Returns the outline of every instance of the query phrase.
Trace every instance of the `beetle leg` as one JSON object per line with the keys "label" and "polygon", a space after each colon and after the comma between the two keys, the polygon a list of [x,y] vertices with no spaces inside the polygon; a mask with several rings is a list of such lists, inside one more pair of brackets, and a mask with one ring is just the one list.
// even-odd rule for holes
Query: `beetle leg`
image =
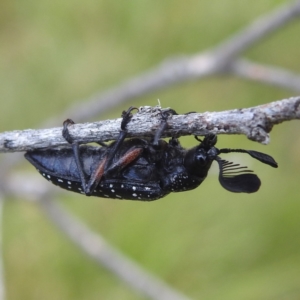
{"label": "beetle leg", "polygon": [[63,122],[63,126],[62,135],[66,141],[70,144],[73,144],[74,142],[74,141],[69,132],[68,127],[70,125],[76,124],[75,123],[72,119],[68,119]]}
{"label": "beetle leg", "polygon": [[[123,160],[120,161],[119,165],[115,165],[110,168],[111,163],[116,153],[120,148],[127,135],[127,131],[126,126],[130,121],[132,117],[131,111],[138,108],[130,107],[127,111],[123,111],[122,115],[121,130],[118,139],[108,154],[99,164],[91,176],[87,184],[87,182],[82,163],[79,153],[79,142],[74,141],[70,135],[68,128],[68,126],[74,124],[74,121],[70,119],[64,120],[62,135],[72,146],[73,151],[75,160],[80,177],[82,185],[83,190],[86,195],[91,195],[94,188],[98,185],[101,180],[106,169],[110,171],[120,168],[121,165],[125,166],[135,159],[136,159],[137,155],[131,155],[132,158],[130,160],[130,155],[124,156]],[[103,146],[101,142],[99,144]]]}
{"label": "beetle leg", "polygon": [[69,133],[68,126],[71,125],[75,124],[73,120],[69,119],[68,119],[63,122],[63,127],[62,134],[66,141],[71,144],[75,160],[79,174],[81,181],[82,187],[84,192],[86,193],[86,176],[83,170],[84,170],[83,167],[82,162],[80,158],[79,151],[79,142],[73,140]]}
{"label": "beetle leg", "polygon": [[[169,117],[174,115],[178,115],[178,114],[175,110],[171,109],[167,109],[167,110],[160,111],[162,119],[162,121],[156,132],[154,137],[153,144],[154,146],[158,146],[159,142],[160,139],[164,131],[167,127],[167,121]],[[195,113],[194,111],[186,113],[184,115]]]}
{"label": "beetle leg", "polygon": [[131,155],[132,157],[130,160],[130,154],[127,158],[126,153],[123,157],[123,161],[122,158],[117,165],[116,162],[112,167],[111,165],[112,161],[116,153],[120,148],[127,135],[127,131],[126,126],[130,121],[132,117],[131,111],[138,108],[130,107],[126,112],[124,111],[122,112],[122,116],[121,129],[120,134],[112,149],[109,151],[108,155],[104,158],[91,176],[89,181],[86,187],[86,193],[91,194],[94,189],[100,182],[104,174],[111,173],[115,170],[119,169],[120,167],[124,167],[127,165],[137,157],[136,155]]}
{"label": "beetle leg", "polygon": [[111,174],[120,172],[123,169],[138,158],[141,154],[143,152],[143,148],[141,148],[135,147],[137,148],[133,148],[128,151],[117,161],[113,164],[108,167],[105,171],[105,176],[109,178]]}
{"label": "beetle leg", "polygon": [[126,138],[127,132],[126,126],[130,121],[132,117],[131,111],[138,108],[130,107],[127,111],[123,111],[122,115],[121,130],[118,139],[113,146],[113,148],[109,151],[108,155],[104,158],[91,176],[86,188],[86,191],[89,195],[94,190],[101,180],[104,174],[106,176],[121,169],[125,167],[134,160],[140,155],[142,149],[138,148],[127,152],[122,158],[112,165],[112,161],[116,153],[120,148],[125,138]]}
{"label": "beetle leg", "polygon": [[160,139],[162,135],[168,124],[167,125],[167,121],[170,116],[177,115],[176,111],[172,109],[170,109],[166,111],[160,111],[162,119],[161,123],[156,132],[154,137],[153,144],[154,146],[158,146],[159,142]]}
{"label": "beetle leg", "polygon": [[105,167],[107,160],[107,156],[102,160],[101,160],[99,165],[98,166],[92,174],[88,183],[84,185],[86,186],[85,190],[85,194],[89,196],[90,195],[91,195],[94,189],[99,183],[101,180],[103,176]]}
{"label": "beetle leg", "polygon": [[106,179],[111,177],[112,174],[115,173],[119,172],[139,157],[143,150],[142,148],[133,148],[135,149],[131,149],[124,154],[120,159],[106,169],[107,159],[108,161],[108,156],[105,157],[101,162],[98,167],[93,173],[91,176],[86,188],[86,192],[90,195],[98,185],[104,175]]}
{"label": "beetle leg", "polygon": [[125,139],[127,135],[127,128],[126,130],[127,125],[130,121],[132,117],[131,111],[139,108],[134,107],[130,107],[127,111],[123,111],[122,114],[121,130],[118,138],[110,151],[108,155],[107,164],[106,162],[105,170],[109,169],[113,159],[117,151],[121,148],[122,144]]}

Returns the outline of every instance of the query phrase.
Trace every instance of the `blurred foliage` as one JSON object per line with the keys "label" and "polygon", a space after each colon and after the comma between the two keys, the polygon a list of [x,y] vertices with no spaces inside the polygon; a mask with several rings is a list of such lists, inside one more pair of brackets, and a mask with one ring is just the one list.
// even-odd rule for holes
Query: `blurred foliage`
{"label": "blurred foliage", "polygon": [[[298,177],[300,166],[299,150],[300,146],[299,124],[294,121],[274,127],[271,144],[266,147],[249,141],[243,136],[220,136],[218,146],[254,149],[271,154],[279,162],[279,169],[275,170],[242,156],[245,163],[256,171],[263,183],[260,191],[252,195],[232,194],[221,188],[214,169],[200,188],[190,192],[174,194],[153,203],[88,198],[62,191],[60,202],[127,255],[180,291],[195,299],[300,299],[300,209]],[[0,131],[17,129],[38,128],[42,121],[66,109],[70,104],[87,98],[99,91],[109,88],[156,65],[166,58],[183,54],[193,54],[216,45],[260,16],[286,2],[277,0],[248,2],[244,1],[155,0],[149,1],[130,0],[122,2],[97,0],[73,1],[14,1],[2,0],[0,14],[0,94],[1,108]],[[51,224],[34,204],[10,199],[5,203],[4,218],[4,264],[8,299],[87,299],[143,299],[113,275],[87,258]],[[184,84],[151,94],[116,108],[104,117],[118,117],[123,109],[131,105],[156,105],[159,97],[163,107],[172,107],[179,112],[194,111],[211,111],[252,106],[292,96],[293,92],[229,76],[219,76]],[[300,24],[293,22],[246,52],[246,57],[262,62],[284,67],[299,72]],[[193,145],[195,141],[191,137],[182,139],[185,146]]]}

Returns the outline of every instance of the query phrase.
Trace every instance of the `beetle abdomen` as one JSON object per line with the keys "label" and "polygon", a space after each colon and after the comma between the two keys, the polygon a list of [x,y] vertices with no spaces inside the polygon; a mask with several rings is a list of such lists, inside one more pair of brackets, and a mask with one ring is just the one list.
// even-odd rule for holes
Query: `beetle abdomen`
{"label": "beetle abdomen", "polygon": [[[51,177],[69,180],[81,181],[76,163],[74,157],[72,149],[65,148],[67,149],[52,149],[44,150],[30,151],[25,154],[25,158],[36,167],[41,174],[48,179]],[[84,156],[83,165],[84,171],[89,177],[95,167],[101,160],[104,154],[104,152],[101,147],[83,146],[80,149],[80,155]]]}
{"label": "beetle abdomen", "polygon": [[162,190],[160,186],[157,182],[151,181],[153,182],[143,183],[136,181],[127,181],[115,179],[107,179],[99,184],[92,193],[92,196],[104,197],[108,198],[117,199],[121,199],[149,201],[156,200],[164,196],[169,193]]}
{"label": "beetle abdomen", "polygon": [[[64,189],[78,193],[85,194],[74,157],[72,149],[51,149],[47,150],[30,151],[25,154],[26,159],[34,165],[41,175],[50,182]],[[169,192],[163,192],[158,181],[150,181],[149,179],[154,176],[155,172],[150,172],[151,176],[149,176],[147,184],[141,182],[143,176],[148,175],[138,176],[135,181],[134,178],[130,180],[114,179],[107,179],[103,181],[92,191],[91,196],[103,197],[107,198],[151,201],[161,198]],[[89,179],[95,167],[99,164],[105,153],[105,149],[99,147],[83,146],[80,149],[84,171],[88,179]],[[125,177],[132,177],[136,177],[139,164],[137,164],[124,173]],[[141,169],[139,173],[143,174],[144,173]]]}

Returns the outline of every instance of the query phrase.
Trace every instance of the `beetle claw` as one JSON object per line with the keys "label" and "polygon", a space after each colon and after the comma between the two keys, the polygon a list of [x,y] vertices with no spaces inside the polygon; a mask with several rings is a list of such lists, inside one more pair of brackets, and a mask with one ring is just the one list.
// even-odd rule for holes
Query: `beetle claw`
{"label": "beetle claw", "polygon": [[75,122],[71,119],[67,119],[63,122],[63,126],[62,135],[68,143],[72,144],[73,143],[73,139],[70,134],[69,131],[68,126],[75,124]]}

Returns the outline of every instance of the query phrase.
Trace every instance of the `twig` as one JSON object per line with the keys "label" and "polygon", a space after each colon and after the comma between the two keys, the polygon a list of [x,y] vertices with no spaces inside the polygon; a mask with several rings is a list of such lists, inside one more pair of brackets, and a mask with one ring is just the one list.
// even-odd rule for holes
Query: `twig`
{"label": "twig", "polygon": [[[96,95],[90,99],[74,106],[65,112],[64,116],[57,117],[50,124],[56,124],[68,117],[72,117],[77,121],[83,121],[95,116],[126,101],[163,88],[167,88],[174,84],[214,74],[229,72],[234,72],[240,76],[293,89],[299,91],[298,83],[290,84],[281,76],[283,72],[269,68],[268,76],[257,76],[253,70],[253,66],[244,64],[240,61],[234,62],[237,56],[264,36],[279,28],[299,14],[300,0],[281,7],[275,11],[262,17],[240,32],[209,51],[199,53],[193,56],[169,60],[150,71],[129,80],[107,92]],[[182,135],[186,129],[188,134],[204,134],[208,131],[216,133],[244,133],[250,138],[262,142],[267,143],[269,139],[268,134],[273,125],[288,120],[299,119],[299,97],[289,99],[272,103],[256,108],[241,110],[236,110],[220,113],[193,114],[185,116],[174,116],[169,123],[168,135],[173,133]],[[47,201],[43,206],[48,215],[52,217],[55,223],[83,249],[100,263],[105,265],[119,276],[127,276],[115,269],[117,265],[113,264],[115,257],[107,256],[104,261],[96,257],[102,249],[101,238],[97,239],[93,233],[85,232],[86,228],[80,225],[73,230],[68,230],[65,225],[65,218],[72,229],[72,218],[68,218],[54,203]],[[44,148],[66,144],[61,135],[61,128],[42,131],[27,131],[27,135],[22,132],[12,132],[1,135],[0,151],[23,151],[35,148]],[[120,120],[112,121],[112,128],[107,128],[109,136],[105,136],[99,131],[105,123],[100,121],[96,126],[91,124],[73,126],[70,130],[78,139],[85,142],[97,139],[113,139],[118,136]],[[160,119],[156,115],[154,119],[149,121],[146,131],[141,134],[152,135]],[[96,248],[85,245],[80,245],[81,234],[87,234],[83,242],[95,241]],[[146,274],[144,285],[150,287],[149,293],[157,293],[156,288],[151,288],[151,280]],[[233,118],[245,121],[246,127],[237,128]],[[134,135],[134,121],[128,127],[130,135]],[[176,299],[174,295],[181,299],[185,298],[175,292],[171,297],[163,299]],[[181,124],[182,130],[174,130],[176,124]],[[89,126],[94,126],[95,132],[89,132]],[[142,283],[138,288],[145,294]],[[119,256],[122,265],[123,257]],[[228,115],[223,120],[223,114]],[[130,284],[135,285],[134,279]],[[2,175],[6,168],[2,168]],[[47,136],[47,131],[52,136]],[[156,287],[160,286],[159,280]],[[112,267],[107,266],[112,263]],[[127,260],[125,256],[125,265]]]}
{"label": "twig", "polygon": [[75,217],[70,214],[61,206],[51,199],[59,190],[48,184],[42,177],[35,174],[29,174],[26,172],[15,172],[5,178],[5,182],[1,182],[3,193],[25,200],[34,201],[40,205],[43,210],[53,223],[88,256],[96,261],[99,266],[104,267],[114,274],[136,291],[154,300],[189,300],[184,296],[153,275],[110,245],[101,235],[101,233],[94,233]]}
{"label": "twig", "polygon": [[[274,125],[282,122],[300,118],[300,96],[250,108],[229,110],[230,111],[218,112],[194,113],[183,115],[173,115],[168,121],[168,126],[166,130],[163,134],[163,137],[167,137],[189,135],[204,135],[208,133],[221,134],[244,134],[250,139],[265,144],[269,143],[269,133]],[[0,152],[28,151],[34,149],[45,149],[51,147],[59,147],[69,145],[62,136],[61,132],[62,128],[53,128],[51,129],[15,131],[0,134]],[[116,140],[119,134],[121,119],[98,122],[72,125],[69,129],[73,138],[81,143],[86,143],[90,142]],[[138,113],[136,113],[128,125],[128,137],[153,137],[160,123],[162,110],[158,107],[141,107]]]}
{"label": "twig", "polygon": [[3,210],[4,200],[1,192],[0,197],[0,300],[4,300],[5,298],[5,277],[4,273],[3,256]]}
{"label": "twig", "polygon": [[112,247],[98,234],[100,233],[95,234],[89,229],[60,207],[54,202],[49,200],[40,201],[42,207],[50,219],[84,252],[98,263],[111,271],[121,279],[135,289],[135,290],[152,299],[159,300],[188,300],[187,297],[174,290],[158,279],[148,273],[128,258]]}
{"label": "twig", "polygon": [[290,71],[278,67],[274,67],[256,63],[250,61],[245,59],[238,59],[233,61],[229,69],[235,74],[241,77],[268,84],[300,92],[300,75],[295,74]]}
{"label": "twig", "polygon": [[[83,100],[69,108],[62,114],[46,121],[43,127],[50,127],[67,118],[71,117],[78,122],[85,121],[119,105],[119,104],[138,97],[181,82],[197,79],[217,73],[234,72],[238,75],[266,83],[271,83],[298,91],[300,86],[297,83],[297,79],[290,77],[295,84],[286,84],[287,81],[279,79],[276,76],[281,74],[274,72],[274,74],[268,74],[268,79],[264,76],[257,76],[253,75],[253,69],[251,65],[245,66],[235,62],[232,58],[266,35],[276,30],[293,19],[299,14],[300,8],[300,0],[279,7],[270,13],[267,13],[239,32],[209,51],[202,52],[193,56],[169,59],[165,62],[153,69],[128,80],[121,84],[113,88],[95,95],[89,99]],[[12,158],[9,156],[1,166],[4,174],[21,160],[21,156],[16,155]],[[5,141],[2,140],[2,146],[0,146],[0,152],[7,151],[4,146]],[[51,147],[51,142],[45,145],[42,141],[44,147]],[[21,147],[18,151],[24,151],[29,149]],[[262,26],[263,30],[258,30],[258,25]],[[57,144],[64,143],[61,139]]]}
{"label": "twig", "polygon": [[227,61],[231,61],[235,57],[263,38],[264,38],[271,33],[280,28],[285,24],[300,15],[300,1],[299,0],[295,1],[292,1],[279,7],[273,11],[260,17],[256,19],[248,26],[224,42],[218,47],[217,46],[216,51],[221,59]]}
{"label": "twig", "polygon": [[230,65],[238,55],[260,40],[300,15],[300,0],[283,5],[257,19],[236,34],[225,40],[215,47],[207,51],[201,52],[191,56],[185,56],[170,58],[151,70],[132,78],[113,88],[95,95],[88,99],[83,100],[68,109],[60,118],[65,119],[69,117],[73,118],[79,122],[88,120],[122,103],[164,88],[168,88],[176,84],[198,79],[220,73],[225,73],[230,70]]}

